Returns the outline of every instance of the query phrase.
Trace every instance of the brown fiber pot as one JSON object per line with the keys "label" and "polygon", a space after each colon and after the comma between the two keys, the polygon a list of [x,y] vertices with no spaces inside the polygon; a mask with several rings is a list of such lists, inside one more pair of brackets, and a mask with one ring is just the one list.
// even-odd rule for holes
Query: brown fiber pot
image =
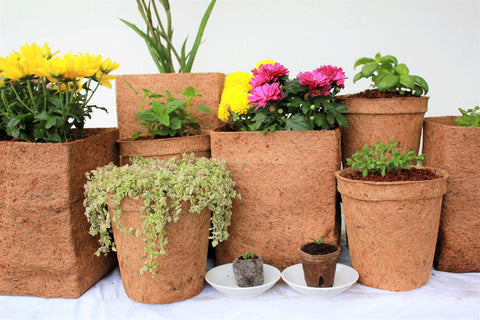
{"label": "brown fiber pot", "polygon": [[229,239],[219,244],[216,249],[217,264],[231,263],[238,256],[251,250],[262,257],[265,263],[282,269],[300,262],[298,249],[308,238],[326,236],[325,241],[338,244],[340,229],[340,219],[334,172],[340,168],[340,129],[324,131],[284,131],[268,132],[263,135],[259,132],[227,132],[223,127],[211,131],[211,144],[212,158],[226,159],[228,168],[242,198],[233,200],[232,221],[228,231],[230,235]]}
{"label": "brown fiber pot", "polygon": [[[117,223],[112,222],[121,277],[126,293],[132,300],[149,304],[166,304],[186,300],[200,293],[204,286],[204,280],[206,269],[210,220],[210,212],[206,209],[200,213],[191,214],[185,205],[178,221],[167,223],[165,230],[169,242],[165,247],[166,255],[157,257],[158,269],[154,278],[148,270],[142,276],[139,271],[144,265],[145,248],[141,236],[136,237],[134,232],[127,235],[118,229]],[[126,197],[121,203],[121,226],[129,228],[141,229],[143,215],[140,210],[144,203],[143,199],[134,200]]]}
{"label": "brown fiber pot", "polygon": [[349,95],[339,96],[339,103],[348,107],[349,111],[345,115],[349,123],[349,128],[342,128],[342,160],[345,167],[346,159],[351,157],[357,150],[361,150],[365,144],[370,145],[374,145],[378,140],[386,144],[395,139],[401,147],[399,150],[404,152],[414,150],[417,152],[419,148],[424,115],[427,110],[428,97],[370,98],[356,98]]}
{"label": "brown fiber pot", "polygon": [[302,249],[299,249],[299,254],[301,258],[303,271],[304,271],[304,276],[307,286],[312,287],[332,287],[334,283],[336,269],[336,265],[339,258],[340,252],[340,247],[336,246],[337,250],[334,252],[327,254],[323,254],[315,255],[304,252]]}
{"label": "brown fiber pot", "polygon": [[89,129],[87,138],[65,143],[37,143],[0,141],[0,295],[24,295],[44,297],[78,298],[116,265],[116,259],[114,254],[98,256],[94,255],[98,247],[98,238],[93,237],[88,233],[90,225],[84,213],[83,200],[83,186],[86,182],[85,173],[116,160],[118,156],[114,141],[118,138],[118,129]]}
{"label": "brown fiber pot", "polygon": [[402,182],[374,182],[351,180],[343,176],[353,169],[345,169],[335,173],[342,198],[352,266],[359,274],[359,281],[363,284],[371,287],[395,291],[406,291],[420,287],[428,282],[433,262],[443,197],[447,190],[447,181],[448,175],[445,170],[428,168],[441,178],[433,180]]}
{"label": "brown fiber pot", "polygon": [[210,158],[210,137],[207,133],[198,135],[174,138],[154,139],[126,140],[118,140],[117,142],[119,146],[120,154],[120,165],[131,164],[130,159],[134,156],[141,156],[145,158],[153,158],[161,160],[165,160],[174,157],[181,158],[184,153],[193,153],[198,157],[205,157]]}
{"label": "brown fiber pot", "polygon": [[444,169],[449,173],[448,184],[448,190],[444,199],[434,265],[436,269],[451,272],[480,272],[480,220],[480,128],[476,127],[461,127],[455,125],[455,117],[434,117],[425,119],[424,126],[424,132],[423,153],[427,153],[423,164]]}

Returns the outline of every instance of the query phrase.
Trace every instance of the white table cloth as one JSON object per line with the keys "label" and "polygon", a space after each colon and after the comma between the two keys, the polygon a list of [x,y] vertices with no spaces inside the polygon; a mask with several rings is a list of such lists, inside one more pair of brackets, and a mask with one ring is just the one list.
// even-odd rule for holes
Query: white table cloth
{"label": "white table cloth", "polygon": [[[257,297],[245,299],[227,297],[216,291],[206,283],[202,292],[197,296],[188,300],[166,305],[147,305],[130,300],[124,291],[119,272],[117,267],[78,299],[48,299],[33,297],[0,296],[0,319],[43,319],[47,320],[62,319],[110,319],[114,320],[129,319],[256,319],[435,319],[480,320],[480,273],[457,274],[437,271],[432,269],[430,280],[424,287],[407,292],[393,292],[370,288],[357,283],[349,290],[337,296],[326,298],[308,298],[297,293],[280,280],[272,289]],[[348,249],[343,245],[339,262],[350,265]],[[209,268],[213,266],[213,260],[209,260]]]}

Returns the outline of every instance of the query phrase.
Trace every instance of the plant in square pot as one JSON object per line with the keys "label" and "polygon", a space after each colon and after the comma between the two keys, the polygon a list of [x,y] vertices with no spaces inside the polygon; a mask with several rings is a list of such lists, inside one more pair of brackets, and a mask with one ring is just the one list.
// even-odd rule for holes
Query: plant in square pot
{"label": "plant in square pot", "polygon": [[[200,293],[204,286],[209,238],[214,246],[228,237],[227,228],[230,223],[232,199],[239,196],[234,189],[235,184],[223,161],[190,155],[184,155],[181,159],[173,158],[168,160],[148,159],[136,157],[131,160],[131,164],[118,167],[113,164],[93,170],[88,176],[88,181],[85,187],[85,200],[86,214],[91,225],[90,231],[92,235],[100,235],[98,254],[113,250],[117,252],[121,276],[127,296],[136,301],[151,304],[165,304],[188,299]],[[115,243],[112,238],[112,229]]]}
{"label": "plant in square pot", "polygon": [[34,43],[25,45],[5,57],[0,57],[0,190],[2,195],[0,201],[0,295],[28,295],[44,297],[78,298],[116,265],[115,255],[94,256],[97,241],[88,234],[88,222],[84,215],[83,200],[83,186],[86,180],[85,173],[95,168],[117,160],[118,154],[115,145],[119,130],[112,128],[84,129],[85,119],[90,118],[95,106],[88,104],[100,85],[111,87],[110,82],[115,76],[109,73],[117,68],[118,64],[93,53],[65,54],[53,53],[46,44],[41,47]]}
{"label": "plant in square pot", "polygon": [[[154,93],[147,89],[143,89],[143,97],[139,98],[139,94],[132,86],[131,88],[137,96],[140,106],[140,110],[135,114],[136,124],[142,126],[146,132],[138,131],[132,135],[130,139],[118,141],[120,149],[120,165],[128,164],[133,156],[141,156],[147,158],[167,159],[176,156],[180,156],[184,153],[194,153],[198,156],[210,156],[210,137],[204,134],[200,134],[200,126],[196,120],[191,116],[191,104],[194,98],[202,95],[192,87],[187,87],[184,91],[180,92],[184,99],[174,98],[171,93],[167,90],[164,95]],[[208,107],[201,105],[197,105],[195,109],[199,110],[206,113],[212,113]]]}
{"label": "plant in square pot", "polygon": [[347,160],[351,168],[344,169],[335,173],[342,198],[352,266],[359,274],[359,280],[362,284],[377,288],[395,291],[411,290],[422,286],[428,282],[433,262],[443,196],[447,190],[447,171],[440,169],[412,165],[421,164],[425,155],[415,155],[415,151],[401,152],[395,140],[387,144],[378,142],[373,146],[366,145]]}
{"label": "plant in square pot", "polygon": [[[166,141],[143,140],[139,142],[132,143],[129,138],[138,131],[136,124],[136,115],[138,110],[137,93],[146,90],[151,93],[163,93],[168,90],[174,98],[183,99],[182,93],[190,86],[202,93],[194,95],[192,105],[205,105],[216,114],[225,75],[221,73],[191,73],[196,54],[201,43],[205,28],[216,1],[212,0],[206,10],[201,21],[195,40],[189,52],[186,52],[187,38],[183,43],[182,48],[176,48],[173,43],[177,43],[173,38],[173,27],[170,4],[168,0],[157,1],[153,0],[148,2],[137,0],[139,12],[146,25],[146,32],[130,22],[121,20],[144,39],[160,74],[126,75],[120,75],[116,87],[118,124],[120,137],[120,143],[122,158],[136,155],[148,157],[166,158],[192,152],[201,156],[206,156],[210,154],[209,138],[209,130],[220,125],[220,121],[214,115],[192,108],[190,116],[199,123],[202,132],[194,137],[170,139]],[[160,3],[164,11],[164,20],[159,14],[156,3]]]}
{"label": "plant in square pot", "polygon": [[347,109],[337,102],[336,95],[344,85],[344,74],[341,68],[326,65],[309,72],[303,72],[293,79],[289,79],[289,72],[286,67],[271,60],[259,62],[251,74],[244,72],[235,72],[227,75],[218,114],[219,118],[227,124],[211,131],[211,144],[212,158],[225,159],[243,199],[234,201],[232,223],[229,228],[230,238],[216,248],[217,264],[227,264],[244,252],[251,250],[262,257],[264,262],[281,270],[299,262],[298,249],[311,234],[324,234],[330,243],[338,243],[340,228],[340,215],[334,173],[341,165],[339,125],[348,126],[344,116]]}
{"label": "plant in square pot", "polygon": [[377,53],[374,58],[364,57],[357,60],[353,68],[361,67],[360,71],[353,78],[354,83],[363,78],[371,79],[373,90],[368,90],[356,94],[340,96],[338,101],[348,107],[349,111],[346,115],[350,126],[342,129],[342,159],[344,168],[347,164],[346,159],[366,144],[373,145],[378,141],[387,143],[395,139],[399,144],[402,151],[407,152],[413,150],[418,153],[424,114],[427,110],[428,97],[422,96],[428,93],[428,84],[422,77],[410,74],[409,68],[403,63],[399,63],[395,56]]}
{"label": "plant in square pot", "polygon": [[307,286],[312,287],[332,287],[334,283],[336,266],[340,253],[340,246],[329,244],[323,242],[325,236],[323,236],[319,239],[310,239],[313,241],[303,245],[299,250],[299,253],[302,260],[302,267],[304,272],[304,276]]}
{"label": "plant in square pot", "polygon": [[239,287],[249,287],[262,285],[264,282],[264,274],[263,261],[261,257],[255,254],[251,250],[234,259],[232,265],[234,275],[236,283]]}
{"label": "plant in square pot", "polygon": [[477,231],[480,227],[480,199],[478,195],[480,188],[480,160],[478,156],[480,152],[480,108],[477,106],[466,110],[459,108],[461,116],[427,117],[424,122],[424,129],[423,150],[427,155],[424,163],[429,166],[434,166],[444,169],[449,173],[448,184],[448,190],[444,198],[434,264],[435,268],[442,271],[455,272],[480,272],[480,238]]}

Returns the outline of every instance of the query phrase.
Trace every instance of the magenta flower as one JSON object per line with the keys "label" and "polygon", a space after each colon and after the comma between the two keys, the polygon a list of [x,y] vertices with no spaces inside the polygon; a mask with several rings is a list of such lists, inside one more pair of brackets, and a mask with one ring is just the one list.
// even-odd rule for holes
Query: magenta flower
{"label": "magenta flower", "polygon": [[329,77],[325,73],[318,71],[318,69],[311,72],[299,73],[297,77],[300,83],[304,86],[308,86],[310,90],[314,96],[320,96],[320,95],[324,96],[328,95],[331,88],[331,81]]}
{"label": "magenta flower", "polygon": [[272,64],[268,64],[262,65],[257,69],[251,70],[254,77],[250,82],[250,86],[251,84],[253,89],[262,85],[276,81],[282,77],[288,75],[289,71],[282,65],[278,63]]}
{"label": "magenta flower", "polygon": [[327,66],[320,66],[322,67],[316,69],[314,72],[322,73],[323,74],[331,80],[329,81],[333,84],[337,84],[340,88],[344,88],[344,85],[345,75],[342,69],[343,68],[338,68],[335,66],[329,65]]}
{"label": "magenta flower", "polygon": [[251,94],[248,98],[250,105],[257,105],[254,111],[258,111],[259,107],[265,108],[268,102],[273,101],[278,101],[282,100],[285,96],[283,92],[279,87],[279,83],[274,83],[272,84],[266,83],[261,86],[256,87],[252,89]]}

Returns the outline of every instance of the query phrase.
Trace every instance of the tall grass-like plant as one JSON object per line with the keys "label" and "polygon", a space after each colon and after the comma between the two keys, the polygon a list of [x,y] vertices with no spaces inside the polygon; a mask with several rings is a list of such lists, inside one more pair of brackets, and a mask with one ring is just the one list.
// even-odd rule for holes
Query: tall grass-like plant
{"label": "tall grass-like plant", "polygon": [[174,31],[169,0],[158,0],[165,12],[166,22],[162,20],[155,0],[149,0],[148,3],[144,0],[137,0],[138,9],[147,27],[146,32],[143,31],[134,24],[123,19],[119,19],[132,29],[145,40],[150,53],[160,73],[175,73],[174,61],[176,60],[179,65],[178,73],[190,73],[199,47],[202,41],[203,34],[207,23],[216,2],[216,0],[211,1],[204,14],[201,21],[193,44],[190,51],[186,54],[186,49],[188,37],[186,37],[180,50],[177,50],[173,44],[173,35]]}

